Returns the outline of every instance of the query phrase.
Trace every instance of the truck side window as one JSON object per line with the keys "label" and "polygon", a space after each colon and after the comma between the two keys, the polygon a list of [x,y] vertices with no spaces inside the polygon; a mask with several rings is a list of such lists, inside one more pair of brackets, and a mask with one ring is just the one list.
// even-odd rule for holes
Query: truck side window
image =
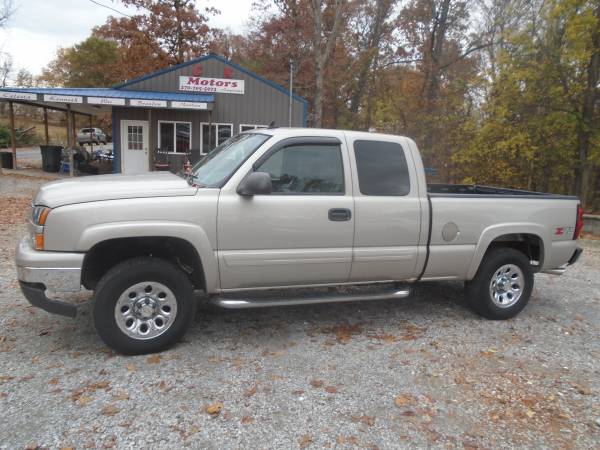
{"label": "truck side window", "polygon": [[274,194],[322,194],[339,195],[344,194],[344,185],[343,166],[340,145],[316,145],[306,144],[286,147],[272,154],[256,171],[267,172],[271,176]]}
{"label": "truck side window", "polygon": [[410,192],[410,181],[406,158],[402,146],[392,142],[359,140],[354,142],[354,149],[357,166],[360,193],[368,196],[404,196]]}

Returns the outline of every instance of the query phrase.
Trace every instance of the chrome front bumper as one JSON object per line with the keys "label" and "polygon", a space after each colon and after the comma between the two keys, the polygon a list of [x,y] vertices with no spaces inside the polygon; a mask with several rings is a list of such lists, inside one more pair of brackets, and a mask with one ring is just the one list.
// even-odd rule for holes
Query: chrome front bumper
{"label": "chrome front bumper", "polygon": [[41,283],[48,289],[54,292],[78,292],[81,288],[81,271],[84,257],[84,253],[76,253],[41,251],[37,251],[33,249],[29,238],[23,238],[18,245],[16,255],[16,263],[18,280],[30,283]]}
{"label": "chrome front bumper", "polygon": [[17,249],[16,260],[17,275],[22,293],[33,306],[41,308],[51,313],[75,317],[78,308],[73,304],[48,298],[45,290],[56,292],[78,292],[81,288],[81,271],[84,257],[84,253],[76,253],[37,251],[33,249],[29,238],[24,238],[18,245]]}

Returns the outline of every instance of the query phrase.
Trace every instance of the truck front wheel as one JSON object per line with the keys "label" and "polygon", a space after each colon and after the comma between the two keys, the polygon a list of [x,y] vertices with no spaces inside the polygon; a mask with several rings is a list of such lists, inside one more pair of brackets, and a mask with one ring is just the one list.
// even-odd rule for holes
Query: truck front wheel
{"label": "truck front wheel", "polygon": [[488,319],[497,320],[509,319],[517,315],[526,305],[530,298],[534,282],[534,274],[528,258],[522,253],[512,248],[497,248],[488,252],[484,258],[474,278],[466,284],[466,295],[468,303],[478,314]]}
{"label": "truck front wheel", "polygon": [[96,330],[104,342],[111,348],[120,353],[127,354],[141,354],[157,352],[168,348],[183,336],[193,321],[196,307],[192,286],[187,276],[170,262],[155,257],[140,257],[121,262],[109,270],[98,283],[94,296],[93,317]]}

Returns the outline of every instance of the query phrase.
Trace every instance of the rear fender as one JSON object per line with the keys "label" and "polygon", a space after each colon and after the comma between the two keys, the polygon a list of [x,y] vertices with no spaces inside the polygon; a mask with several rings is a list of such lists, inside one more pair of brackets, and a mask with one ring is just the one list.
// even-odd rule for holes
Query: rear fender
{"label": "rear fender", "polygon": [[501,236],[509,234],[527,234],[534,235],[540,238],[542,242],[541,255],[544,255],[544,250],[550,247],[551,240],[548,234],[548,230],[544,226],[533,223],[513,223],[505,224],[493,225],[485,229],[481,235],[473,256],[470,267],[467,273],[467,280],[471,280],[475,275],[481,263],[486,252],[493,241]]}

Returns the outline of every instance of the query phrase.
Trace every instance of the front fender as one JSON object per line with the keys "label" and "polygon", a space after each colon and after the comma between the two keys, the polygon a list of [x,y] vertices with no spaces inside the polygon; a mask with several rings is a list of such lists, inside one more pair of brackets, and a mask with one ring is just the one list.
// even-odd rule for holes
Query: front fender
{"label": "front fender", "polygon": [[539,224],[526,223],[516,223],[493,225],[484,229],[477,244],[467,275],[467,280],[471,280],[475,275],[487,250],[492,242],[501,236],[509,234],[527,234],[534,235],[540,238],[542,242],[541,254],[544,255],[544,250],[550,247],[551,242],[551,238],[546,227]]}
{"label": "front fender", "polygon": [[219,275],[216,254],[205,231],[198,225],[187,222],[165,221],[127,221],[123,222],[115,222],[93,225],[83,230],[76,245],[76,252],[86,252],[98,243],[112,239],[138,237],[154,237],[159,236],[180,238],[190,243],[196,250],[201,260],[206,282],[207,292],[212,292],[219,287]]}

